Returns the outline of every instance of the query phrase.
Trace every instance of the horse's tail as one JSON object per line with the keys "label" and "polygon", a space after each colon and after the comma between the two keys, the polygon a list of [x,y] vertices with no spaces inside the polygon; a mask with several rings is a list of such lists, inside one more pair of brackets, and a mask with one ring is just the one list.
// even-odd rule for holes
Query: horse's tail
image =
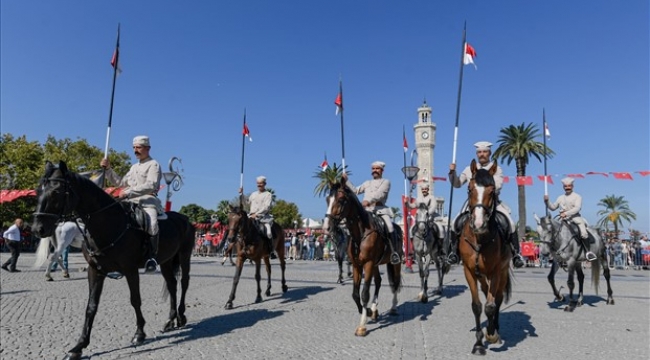
{"label": "horse's tail", "polygon": [[[178,283],[181,277],[180,261],[180,257],[178,254],[170,261],[174,262],[172,263],[173,271],[172,273]],[[164,281],[162,285],[161,293],[161,297],[162,301],[168,301],[170,294],[167,287],[167,281]]]}
{"label": "horse's tail", "polygon": [[35,262],[33,266],[35,268],[40,268],[47,260],[49,253],[49,248],[51,243],[53,243],[53,237],[45,237],[40,240],[38,248],[36,253],[36,257]]}
{"label": "horse's tail", "polygon": [[601,267],[601,259],[599,258],[596,260],[591,262],[592,275],[592,286],[595,290],[595,294],[598,295],[599,283]]}

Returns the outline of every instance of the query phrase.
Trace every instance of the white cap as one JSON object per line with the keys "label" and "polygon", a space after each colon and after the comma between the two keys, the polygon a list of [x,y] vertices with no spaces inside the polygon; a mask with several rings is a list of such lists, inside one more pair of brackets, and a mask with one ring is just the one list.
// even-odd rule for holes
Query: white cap
{"label": "white cap", "polygon": [[150,144],[149,137],[144,135],[140,135],[133,138],[133,145],[150,146]]}
{"label": "white cap", "polygon": [[382,168],[382,171],[385,167],[385,163],[381,161],[376,161],[372,163],[371,166],[377,166]]}
{"label": "white cap", "polygon": [[565,178],[560,181],[565,185],[572,185],[574,181],[574,178],[568,177]]}
{"label": "white cap", "polygon": [[429,189],[430,187],[428,182],[423,182],[420,186],[421,189]]}
{"label": "white cap", "polygon": [[256,179],[257,182],[262,182],[266,183],[266,177],[264,176],[258,176]]}
{"label": "white cap", "polygon": [[491,150],[492,143],[485,141],[481,141],[474,144],[474,147],[475,145],[477,151],[487,150]]}

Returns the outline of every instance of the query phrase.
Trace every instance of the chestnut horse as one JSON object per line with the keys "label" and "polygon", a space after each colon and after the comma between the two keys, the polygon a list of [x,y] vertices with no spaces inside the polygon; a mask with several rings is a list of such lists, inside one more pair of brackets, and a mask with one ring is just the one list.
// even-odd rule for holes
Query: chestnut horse
{"label": "chestnut horse", "polygon": [[257,283],[257,294],[255,304],[262,301],[260,282],[261,278],[260,271],[262,258],[264,261],[267,274],[267,286],[265,294],[267,297],[271,295],[271,274],[270,255],[274,249],[280,262],[282,291],[285,294],[288,289],[285,278],[285,274],[286,262],[285,258],[284,233],[281,227],[276,223],[272,224],[273,243],[271,247],[267,243],[267,239],[263,238],[255,222],[249,218],[246,212],[238,206],[230,206],[228,217],[228,231],[227,235],[228,247],[230,251],[233,244],[232,250],[236,250],[236,266],[231,292],[224,309],[233,309],[233,303],[244,263],[248,259],[252,260],[255,265],[255,279]]}
{"label": "chestnut horse", "polygon": [[[355,332],[358,337],[367,335],[366,323],[369,315],[375,321],[378,317],[378,297],[382,279],[378,266],[385,263],[389,282],[393,296],[392,304],[389,315],[397,315],[397,295],[401,288],[401,263],[394,265],[390,263],[391,251],[387,234],[383,235],[382,226],[378,219],[364,209],[357,196],[347,186],[344,179],[330,185],[330,192],[327,198],[327,212],[323,228],[329,231],[338,226],[340,222],[344,220],[350,234],[347,244],[347,253],[353,269],[353,291],[352,296],[361,315],[360,322]],[[375,283],[375,290],[372,305],[368,309],[368,303],[370,299],[370,287],[372,278]],[[400,226],[394,225],[396,235],[402,238],[402,232]],[[362,275],[364,279],[364,285],[361,294],[359,294]]]}
{"label": "chestnut horse", "polygon": [[[144,214],[130,202],[118,202],[89,179],[68,170],[66,162],[59,162],[58,167],[47,161],[44,175],[37,190],[37,202],[32,227],[33,233],[42,238],[52,236],[59,221],[72,215],[83,221],[89,236],[84,236],[82,250],[85,258],[89,265],[87,270],[89,289],[84,323],[82,333],[77,343],[67,354],[66,359],[81,359],[82,350],[88,346],[95,316],[97,312],[106,276],[108,272],[118,271],[126,277],[130,293],[130,302],[136,314],[136,331],[131,342],[135,345],[142,344],[147,336],[144,331],[145,321],[141,309],[141,299],[138,269],[144,267],[146,242],[149,236],[134,219],[134,213]],[[194,228],[185,215],[175,212],[166,212],[167,219],[159,221],[160,229],[160,240],[157,260],[160,265],[160,271],[165,281],[165,290],[170,300],[170,310],[163,331],[168,331],[185,325],[187,321],[185,314],[185,299],[189,283],[190,262],[194,243]],[[177,275],[181,278],[181,296],[177,301]]]}
{"label": "chestnut horse", "polygon": [[462,227],[459,238],[459,251],[463,264],[465,276],[471,292],[472,301],[471,305],[475,320],[476,341],[472,350],[473,354],[485,355],[487,349],[483,343],[483,334],[481,326],[481,303],[478,286],[479,282],[486,299],[485,312],[487,319],[487,329],[486,338],[489,343],[496,343],[500,341],[499,328],[499,312],[503,301],[508,302],[511,294],[512,282],[509,264],[512,256],[507,243],[507,232],[499,229],[496,209],[498,200],[493,176],[497,169],[496,163],[488,170],[478,168],[474,159],[470,166],[473,175],[468,186],[468,200],[469,218]]}

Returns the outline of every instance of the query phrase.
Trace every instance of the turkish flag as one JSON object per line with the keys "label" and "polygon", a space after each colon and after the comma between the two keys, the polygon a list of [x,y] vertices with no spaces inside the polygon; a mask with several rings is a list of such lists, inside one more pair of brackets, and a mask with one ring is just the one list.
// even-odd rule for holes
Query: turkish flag
{"label": "turkish flag", "polygon": [[612,172],[613,176],[617,179],[628,180],[633,180],[633,179],[630,173],[626,172]]}
{"label": "turkish flag", "polygon": [[518,176],[517,175],[516,180],[518,186],[521,185],[525,186],[526,185],[531,185],[533,184],[531,176]]}

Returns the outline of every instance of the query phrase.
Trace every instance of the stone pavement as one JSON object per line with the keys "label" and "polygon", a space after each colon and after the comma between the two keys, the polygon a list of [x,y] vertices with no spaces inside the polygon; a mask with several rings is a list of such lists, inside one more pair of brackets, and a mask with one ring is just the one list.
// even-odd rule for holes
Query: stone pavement
{"label": "stone pavement", "polygon": [[[168,311],[168,303],[160,297],[164,279],[158,274],[140,276],[147,341],[139,347],[130,346],[130,340],[135,331],[135,316],[130,303],[126,280],[107,279],[88,348],[84,350],[84,359],[411,359],[470,359],[474,339],[470,295],[461,268],[456,266],[445,278],[446,287],[442,296],[433,296],[426,305],[415,301],[419,288],[418,273],[405,273],[399,300],[399,316],[387,316],[391,296],[386,277],[380,292],[380,319],[368,324],[369,334],[364,338],[353,336],[360,317],[351,297],[352,286],[349,281],[342,285],[336,284],[337,268],[335,262],[288,261],[286,275],[290,291],[283,295],[280,286],[278,261],[273,259],[272,295],[259,304],[253,304],[255,296],[254,267],[246,264],[232,311],[224,309],[231,287],[234,267],[221,265],[217,258],[193,257],[187,303],[188,324],[185,328],[167,333],[160,332]],[[514,283],[511,301],[502,307],[501,320],[502,345],[489,345],[486,357],[502,359],[540,358],[545,359],[646,359],[650,358],[650,271],[613,271],[612,283],[616,305],[605,305],[605,282],[601,276],[600,295],[596,295],[590,284],[590,271],[585,276],[585,305],[571,313],[562,311],[564,305],[555,302],[546,278],[548,269],[527,268],[514,271]],[[44,282],[43,270],[31,269],[35,254],[23,253],[18,260],[21,273],[0,272],[0,359],[60,359],[75,343],[81,331],[88,291],[85,273],[78,270],[86,265],[80,253],[70,254],[71,279],[63,279],[60,272],[53,273],[55,282]],[[566,274],[560,269],[556,283],[563,286],[561,292],[567,295]],[[9,254],[1,253],[0,260],[4,261]]]}

